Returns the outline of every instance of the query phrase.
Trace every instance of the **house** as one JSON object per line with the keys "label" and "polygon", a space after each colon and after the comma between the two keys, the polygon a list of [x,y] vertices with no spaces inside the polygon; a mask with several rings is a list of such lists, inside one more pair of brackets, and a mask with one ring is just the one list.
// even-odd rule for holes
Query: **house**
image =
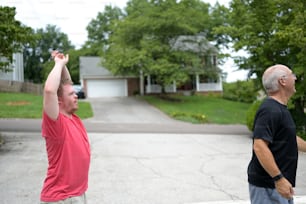
{"label": "house", "polygon": [[[42,95],[43,91],[43,87],[42,84],[36,84],[29,82],[25,82],[24,79],[24,73],[23,54],[21,53],[14,53],[13,56],[13,62],[8,66],[9,71],[4,71],[0,70],[0,91],[3,92],[21,92]],[[0,60],[4,61],[5,63],[6,58],[0,58]]]}
{"label": "house", "polygon": [[[142,72],[137,76],[115,76],[106,68],[101,66],[101,58],[92,56],[88,57],[82,56],[80,59],[80,82],[84,88],[87,97],[91,98],[100,97],[108,97],[131,96],[137,93],[142,95],[145,94],[154,94],[162,92],[162,87],[154,81],[154,76],[149,75],[143,76]],[[201,59],[202,66],[193,70],[189,73],[190,77],[190,80],[186,82],[183,86],[177,87],[175,81],[169,86],[165,87],[165,91],[168,93],[176,93],[181,92],[186,93],[190,92],[205,93],[222,93],[222,80],[219,68],[217,66],[217,58],[218,50],[208,42],[204,36],[198,35],[194,36],[179,36],[177,39],[170,42],[173,49],[177,50],[193,52]]]}
{"label": "house", "polygon": [[[183,85],[178,88],[174,81],[172,85],[165,87],[165,93],[175,93],[180,92],[187,93],[191,92],[202,93],[223,93],[221,71],[217,65],[217,60],[218,50],[214,46],[210,44],[204,36],[200,35],[183,35],[172,41],[171,40],[170,44],[173,50],[177,50],[182,51],[191,52],[198,56],[201,60],[201,65],[203,66],[194,69],[189,72],[189,80]],[[154,76],[146,76],[145,85],[146,94],[157,93],[161,93],[162,87],[158,84],[155,83]]]}
{"label": "house", "polygon": [[[23,58],[23,54],[21,53],[14,53],[13,56],[13,62],[10,66],[11,71],[7,72],[0,70],[0,80],[14,81],[23,82],[24,80],[24,73]],[[3,57],[1,60],[5,60]]]}
{"label": "house", "polygon": [[84,89],[87,98],[108,97],[122,97],[134,95],[135,93],[139,92],[139,77],[131,76],[115,76],[108,70],[101,65],[101,57],[85,56],[81,56],[80,59],[80,82]]}

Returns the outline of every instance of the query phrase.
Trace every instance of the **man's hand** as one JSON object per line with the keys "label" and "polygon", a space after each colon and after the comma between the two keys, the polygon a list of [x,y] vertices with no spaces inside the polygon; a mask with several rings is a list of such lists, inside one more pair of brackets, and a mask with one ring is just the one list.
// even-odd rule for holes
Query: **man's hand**
{"label": "man's hand", "polygon": [[293,197],[294,193],[293,187],[292,186],[290,182],[284,177],[279,180],[275,182],[275,185],[276,189],[280,194],[282,196],[287,199],[291,199]]}
{"label": "man's hand", "polygon": [[60,51],[55,50],[53,51],[52,51],[51,55],[52,59],[55,59],[56,56],[62,53],[58,52]]}
{"label": "man's hand", "polygon": [[69,59],[69,55],[67,53],[66,56],[62,53],[60,53],[60,52],[56,50],[51,53],[51,56],[57,64],[57,62],[62,63],[64,64],[62,65],[66,65],[68,63]]}

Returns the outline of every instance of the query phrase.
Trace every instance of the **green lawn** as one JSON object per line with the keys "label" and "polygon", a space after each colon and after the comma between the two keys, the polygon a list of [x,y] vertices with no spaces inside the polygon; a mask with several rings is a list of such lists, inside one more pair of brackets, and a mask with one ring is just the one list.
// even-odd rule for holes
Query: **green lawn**
{"label": "green lawn", "polygon": [[[176,119],[194,123],[204,123],[227,124],[245,124],[247,110],[250,106],[250,104],[226,100],[220,97],[202,96],[176,96],[170,98],[176,100],[165,100],[155,96],[144,96],[139,98],[147,101],[167,114]],[[0,118],[41,118],[42,112],[42,96],[22,93],[0,93]],[[79,109],[77,113],[82,119],[93,117],[92,109],[89,102],[79,100]]]}
{"label": "green lawn", "polygon": [[[43,97],[41,96],[23,93],[0,93],[0,118],[41,118],[42,116],[42,105]],[[84,102],[79,100],[79,109],[77,113],[82,119],[88,118],[93,116],[93,113],[90,105],[88,102]]]}
{"label": "green lawn", "polygon": [[167,114],[177,119],[193,123],[204,123],[227,124],[246,124],[246,113],[251,104],[231,101],[230,100],[226,100],[220,97],[204,96],[193,96],[176,96],[173,98],[178,100],[170,100],[170,101],[159,98],[155,96],[148,96],[142,97],[147,101]]}

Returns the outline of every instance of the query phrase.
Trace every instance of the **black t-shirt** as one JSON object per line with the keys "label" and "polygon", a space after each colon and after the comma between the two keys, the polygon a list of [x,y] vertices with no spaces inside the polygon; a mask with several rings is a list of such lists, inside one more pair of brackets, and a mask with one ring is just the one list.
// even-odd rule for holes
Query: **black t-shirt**
{"label": "black t-shirt", "polygon": [[[296,137],[296,127],[291,115],[286,106],[282,104],[271,98],[266,98],[258,110],[255,117],[254,123],[254,127],[253,138],[259,138],[269,142],[269,147],[279,168],[282,173],[291,184],[295,186],[296,173],[298,156],[298,151]],[[274,182],[271,177],[263,168],[259,162],[253,150],[252,157],[248,167],[248,179],[249,183],[259,187],[271,188],[275,188]]]}

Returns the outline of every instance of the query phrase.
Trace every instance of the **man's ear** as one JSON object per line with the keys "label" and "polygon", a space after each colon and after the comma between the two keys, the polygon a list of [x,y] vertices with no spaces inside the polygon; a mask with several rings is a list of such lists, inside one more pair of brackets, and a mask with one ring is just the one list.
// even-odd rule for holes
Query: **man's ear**
{"label": "man's ear", "polygon": [[60,105],[63,101],[62,102],[62,97],[59,96],[58,98],[58,102]]}
{"label": "man's ear", "polygon": [[286,84],[286,81],[284,77],[281,77],[279,80],[279,84],[283,86]]}

